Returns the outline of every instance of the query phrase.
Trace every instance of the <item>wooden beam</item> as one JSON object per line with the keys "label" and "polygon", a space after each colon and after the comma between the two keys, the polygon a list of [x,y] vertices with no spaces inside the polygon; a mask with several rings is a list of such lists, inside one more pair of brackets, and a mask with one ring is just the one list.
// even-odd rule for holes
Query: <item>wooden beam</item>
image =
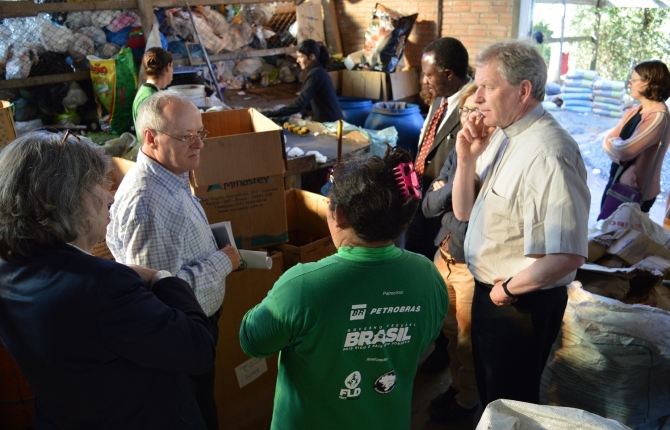
{"label": "wooden beam", "polygon": [[[152,4],[154,8],[155,7],[180,7],[185,6],[184,0],[153,0]],[[222,0],[198,0],[188,3],[192,6],[201,5],[220,5],[222,2]],[[268,3],[273,2],[270,0],[235,0],[230,3],[239,4]]]}
{"label": "wooden beam", "polygon": [[289,158],[286,162],[286,170],[284,176],[289,176],[299,174],[305,172],[313,171],[317,169],[317,164],[316,159],[314,154],[309,154],[311,155],[307,155],[294,158]]}
{"label": "wooden beam", "polygon": [[[276,48],[263,50],[243,51],[230,52],[216,55],[210,55],[210,60],[211,62],[227,60],[234,60],[251,58],[285,54],[295,52],[297,48],[294,46],[288,46],[290,47]],[[205,64],[204,60],[201,62],[190,64],[188,58],[172,60],[175,65],[198,65]]]}
{"label": "wooden beam", "polygon": [[[585,5],[596,6],[598,2],[598,0],[567,0],[565,4]],[[535,4],[541,3],[548,4],[563,4],[563,0],[535,0]]]}
{"label": "wooden beam", "polygon": [[324,20],[324,27],[326,35],[326,43],[330,54],[343,53],[337,17],[337,13],[334,4],[334,0],[322,0]]}
{"label": "wooden beam", "polygon": [[152,1],[150,0],[137,0],[137,7],[143,29],[143,33],[145,41],[147,41],[150,33],[156,20],[153,10]]}
{"label": "wooden beam", "polygon": [[137,0],[117,0],[112,1],[89,2],[47,3],[37,4],[30,1],[0,1],[0,19],[6,18],[35,16],[40,13],[51,13],[81,11],[108,10],[133,9],[137,9]]}
{"label": "wooden beam", "polygon": [[66,82],[88,80],[90,79],[90,71],[83,71],[81,72],[76,72],[25,78],[21,79],[5,80],[0,80],[0,90],[9,89],[13,89],[29,87]]}

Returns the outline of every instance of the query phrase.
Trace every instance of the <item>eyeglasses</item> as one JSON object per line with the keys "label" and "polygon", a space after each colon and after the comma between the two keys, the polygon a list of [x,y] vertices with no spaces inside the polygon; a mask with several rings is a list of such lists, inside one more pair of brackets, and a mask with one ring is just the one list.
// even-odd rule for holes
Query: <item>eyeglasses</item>
{"label": "eyeglasses", "polygon": [[644,79],[638,78],[640,79],[635,79],[631,78],[628,80],[628,84],[632,84],[633,82],[640,81],[644,82]]}
{"label": "eyeglasses", "polygon": [[162,134],[177,140],[183,143],[187,143],[192,144],[196,142],[196,139],[200,139],[202,141],[208,136],[209,132],[208,130],[203,130],[193,135],[188,135],[180,137],[176,137],[163,132],[162,131],[154,130],[157,133]]}
{"label": "eyeglasses", "polygon": [[458,108],[460,109],[459,110],[461,117],[467,117],[472,112],[478,112],[479,110],[479,108],[469,108],[466,106],[462,106]]}

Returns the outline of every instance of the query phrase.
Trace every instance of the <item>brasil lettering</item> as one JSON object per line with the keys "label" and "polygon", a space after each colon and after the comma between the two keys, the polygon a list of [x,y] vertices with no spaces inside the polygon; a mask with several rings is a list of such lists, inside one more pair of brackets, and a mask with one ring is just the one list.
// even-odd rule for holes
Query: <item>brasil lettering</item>
{"label": "brasil lettering", "polygon": [[345,350],[349,348],[360,349],[356,347],[376,346],[380,343],[379,348],[380,347],[386,344],[393,344],[398,345],[410,342],[411,337],[409,334],[409,327],[403,327],[395,328],[396,327],[385,330],[380,328],[376,333],[372,330],[366,331],[355,331],[347,333],[344,344]]}

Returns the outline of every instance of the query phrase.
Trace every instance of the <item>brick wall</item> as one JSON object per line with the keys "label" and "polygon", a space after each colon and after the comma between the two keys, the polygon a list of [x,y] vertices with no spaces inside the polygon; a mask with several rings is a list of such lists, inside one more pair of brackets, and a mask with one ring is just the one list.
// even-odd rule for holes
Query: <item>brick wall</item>
{"label": "brick wall", "polygon": [[[492,43],[512,37],[513,13],[515,0],[498,1],[482,0],[460,0],[454,1],[442,0],[442,36],[456,37],[464,43],[472,59],[483,47]],[[384,5],[401,13],[408,15],[415,13],[419,14],[405,51],[409,66],[420,67],[421,54],[426,45],[437,38],[437,24],[438,0],[378,0]],[[365,32],[369,23],[376,1],[364,0],[334,0],[344,53],[344,55],[363,49]]]}

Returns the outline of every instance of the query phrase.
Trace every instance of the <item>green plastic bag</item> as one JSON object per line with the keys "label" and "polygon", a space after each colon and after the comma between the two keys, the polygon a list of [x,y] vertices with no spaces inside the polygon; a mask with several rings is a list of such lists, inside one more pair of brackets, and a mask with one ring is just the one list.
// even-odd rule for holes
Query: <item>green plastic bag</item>
{"label": "green plastic bag", "polygon": [[102,59],[95,56],[87,56],[90,63],[90,72],[95,95],[98,102],[98,115],[101,129],[116,134],[122,134],[130,129],[132,120],[132,106],[137,87],[137,71],[133,59],[131,48],[123,48],[117,55],[109,59]]}

